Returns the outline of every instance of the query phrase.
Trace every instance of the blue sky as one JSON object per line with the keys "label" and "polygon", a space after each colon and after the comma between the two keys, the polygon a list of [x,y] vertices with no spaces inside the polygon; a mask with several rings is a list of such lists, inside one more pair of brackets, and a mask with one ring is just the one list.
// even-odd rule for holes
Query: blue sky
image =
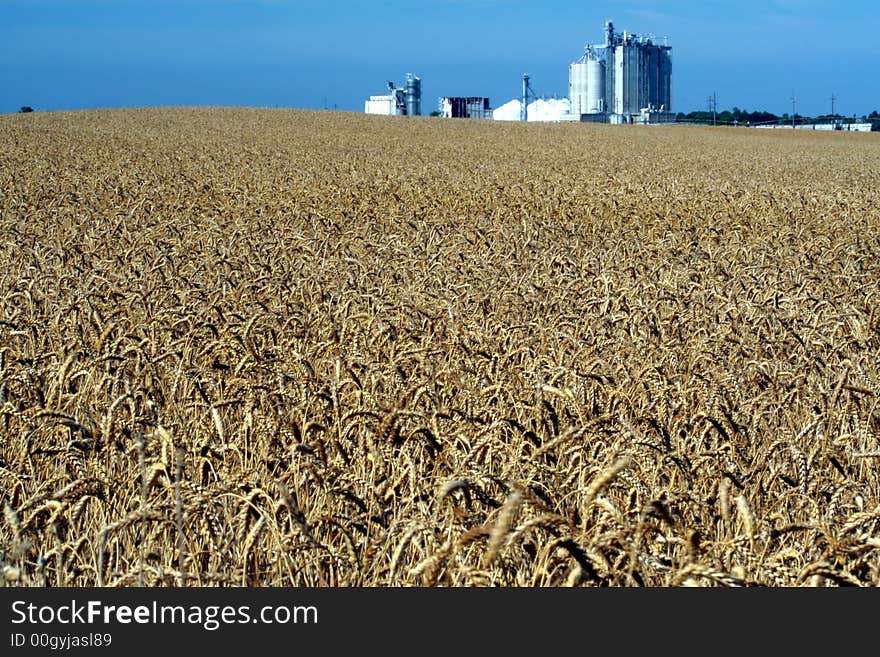
{"label": "blue sky", "polygon": [[581,55],[586,44],[602,42],[604,21],[613,20],[617,29],[666,37],[673,48],[673,111],[705,110],[714,91],[719,107],[790,113],[794,95],[798,114],[829,113],[834,93],[836,110],[850,116],[880,109],[880,2],[856,0],[844,4],[819,0],[705,0],[701,2],[634,0],[566,2],[523,0],[392,0],[317,2],[295,0],[0,0],[0,112],[13,112],[23,105],[45,110],[176,105],[225,105],[340,109],[361,112],[367,95],[383,93],[389,80],[401,86],[408,71],[422,77],[422,113],[434,110],[438,96],[488,96],[495,107],[519,95],[522,74],[527,72],[538,95],[566,97],[569,63]]}

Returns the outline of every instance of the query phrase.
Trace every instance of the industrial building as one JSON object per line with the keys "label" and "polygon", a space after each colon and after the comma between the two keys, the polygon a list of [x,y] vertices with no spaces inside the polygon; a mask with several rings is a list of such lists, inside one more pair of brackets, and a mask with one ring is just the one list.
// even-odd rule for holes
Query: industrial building
{"label": "industrial building", "polygon": [[672,48],[667,44],[656,44],[653,36],[616,31],[611,21],[606,23],[604,44],[587,45],[583,57],[569,65],[569,96],[572,114],[577,115],[584,121],[629,123],[663,122],[671,119]]}
{"label": "industrial building", "polygon": [[389,94],[381,95],[372,95],[365,103],[365,113],[369,114],[390,115],[399,115],[416,116],[421,114],[421,79],[409,72],[406,76],[405,86],[401,88],[396,87],[394,83],[389,80],[388,85]]}
{"label": "industrial building", "polygon": [[517,121],[559,122],[580,120],[580,115],[571,114],[570,102],[568,98],[550,98],[538,97],[531,87],[529,74],[522,74],[522,94],[520,99],[513,99],[497,108],[492,113],[492,118],[496,120]]}
{"label": "industrial building", "polygon": [[520,99],[515,98],[492,111],[492,119],[500,121],[558,122],[569,121],[575,121],[580,120],[570,113],[570,106],[568,98],[538,98],[524,105]]}
{"label": "industrial building", "polygon": [[491,112],[489,98],[485,97],[441,97],[439,104],[439,109],[441,117],[446,118],[472,118],[476,119],[491,118],[492,114]]}

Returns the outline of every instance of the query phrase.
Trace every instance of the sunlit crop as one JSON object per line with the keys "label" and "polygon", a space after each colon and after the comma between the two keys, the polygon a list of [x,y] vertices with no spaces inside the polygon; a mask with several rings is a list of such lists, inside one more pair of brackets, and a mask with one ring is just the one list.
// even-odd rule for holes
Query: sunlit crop
{"label": "sunlit crop", "polygon": [[478,586],[879,585],[880,581],[880,143],[875,135],[716,128],[518,124],[266,109],[174,108],[0,115],[0,580],[12,586]]}

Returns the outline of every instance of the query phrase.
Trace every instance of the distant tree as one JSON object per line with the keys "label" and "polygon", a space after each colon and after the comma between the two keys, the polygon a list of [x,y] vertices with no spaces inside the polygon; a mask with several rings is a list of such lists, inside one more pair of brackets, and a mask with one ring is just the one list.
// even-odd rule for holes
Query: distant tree
{"label": "distant tree", "polygon": [[753,123],[762,123],[767,124],[777,122],[779,121],[779,117],[772,113],[764,111],[757,111],[749,114],[747,119]]}
{"label": "distant tree", "polygon": [[34,111],[32,107],[28,106],[22,106],[19,111],[19,113],[29,113]]}
{"label": "distant tree", "polygon": [[[778,123],[790,123],[790,116],[786,113],[783,118],[767,111],[759,111],[751,112],[735,107],[731,110],[723,110],[715,113],[703,110],[690,112],[686,114],[679,112],[677,116],[677,121],[701,124],[710,124],[714,122],[718,125],[754,125]],[[802,116],[798,115],[799,119],[803,120]]]}
{"label": "distant tree", "polygon": [[704,124],[712,122],[712,118],[713,116],[711,112],[703,111],[693,111],[687,114],[686,119],[691,122]]}
{"label": "distant tree", "polygon": [[432,117],[437,117],[441,116],[441,112],[439,110],[435,110],[430,113],[431,118]]}

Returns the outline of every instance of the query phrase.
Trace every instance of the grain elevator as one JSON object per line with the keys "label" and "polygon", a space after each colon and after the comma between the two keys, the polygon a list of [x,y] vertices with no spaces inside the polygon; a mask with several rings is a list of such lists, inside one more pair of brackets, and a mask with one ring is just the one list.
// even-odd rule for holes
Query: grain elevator
{"label": "grain elevator", "polygon": [[579,115],[583,121],[619,123],[654,122],[667,120],[671,113],[672,49],[667,43],[656,44],[653,36],[616,31],[610,20],[606,23],[604,43],[586,46],[583,57],[569,65],[569,96],[572,114]]}

